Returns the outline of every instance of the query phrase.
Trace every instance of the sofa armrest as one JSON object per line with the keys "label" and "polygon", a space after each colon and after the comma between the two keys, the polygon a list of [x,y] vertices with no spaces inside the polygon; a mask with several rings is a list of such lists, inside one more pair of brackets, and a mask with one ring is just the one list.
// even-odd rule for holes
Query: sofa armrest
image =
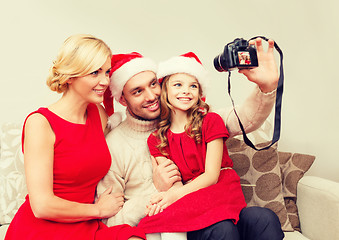
{"label": "sofa armrest", "polygon": [[304,176],[299,182],[297,188],[297,204],[301,228],[303,235],[313,240],[334,239],[339,239],[339,183],[318,177],[310,176]]}

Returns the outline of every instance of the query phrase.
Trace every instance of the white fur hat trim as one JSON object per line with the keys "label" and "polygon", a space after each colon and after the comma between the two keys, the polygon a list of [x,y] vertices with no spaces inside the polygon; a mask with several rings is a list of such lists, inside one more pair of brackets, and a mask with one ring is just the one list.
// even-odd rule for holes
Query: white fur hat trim
{"label": "white fur hat trim", "polygon": [[157,64],[152,60],[148,58],[134,58],[128,62],[123,65],[115,71],[113,73],[111,77],[110,89],[112,93],[112,96],[118,101],[119,101],[122,94],[123,89],[128,80],[137,74],[146,71],[151,71],[155,73],[157,72]]}
{"label": "white fur hat trim", "polygon": [[181,56],[177,56],[171,58],[166,61],[160,63],[158,67],[157,78],[161,79],[169,75],[175,74],[178,73],[185,73],[194,76],[198,81],[202,89],[203,95],[204,97],[206,94],[206,92],[209,80],[208,79],[208,73],[204,66],[198,62],[193,58]]}

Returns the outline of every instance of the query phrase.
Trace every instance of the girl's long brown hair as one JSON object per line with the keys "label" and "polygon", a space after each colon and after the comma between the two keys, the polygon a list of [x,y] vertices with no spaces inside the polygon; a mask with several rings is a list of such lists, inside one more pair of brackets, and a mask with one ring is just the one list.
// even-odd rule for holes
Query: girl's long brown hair
{"label": "girl's long brown hair", "polygon": [[[156,146],[163,155],[168,156],[164,149],[168,146],[167,132],[171,125],[172,110],[173,108],[171,104],[170,104],[168,100],[167,87],[170,76],[166,76],[162,82],[161,97],[161,107],[160,120],[158,124],[158,131],[154,134],[160,140],[160,144]],[[189,116],[190,116],[190,120],[185,127],[185,131],[188,135],[194,139],[196,143],[200,143],[202,134],[201,135],[202,129],[201,131],[202,126],[203,118],[209,110],[209,105],[202,100],[202,91],[199,83],[199,98],[197,104],[187,111]]]}

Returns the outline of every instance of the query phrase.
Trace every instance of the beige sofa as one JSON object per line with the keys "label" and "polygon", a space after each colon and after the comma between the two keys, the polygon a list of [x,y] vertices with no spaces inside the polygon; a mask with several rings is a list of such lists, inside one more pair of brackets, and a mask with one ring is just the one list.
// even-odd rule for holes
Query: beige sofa
{"label": "beige sofa", "polygon": [[[240,139],[230,140],[228,145],[231,157],[235,163],[235,168],[240,176],[242,181],[244,194],[248,205],[257,205],[269,207],[277,213],[285,230],[285,240],[339,240],[339,183],[312,176],[303,176],[313,162],[314,157],[307,155],[300,154],[282,153],[278,151],[275,146],[265,152],[257,152],[246,147]],[[23,157],[21,151],[21,124],[8,123],[1,126],[0,139],[0,239],[4,239],[6,231],[10,222],[18,208],[22,203],[27,192],[25,184],[23,161]],[[276,189],[271,189],[270,182],[274,183],[275,179],[280,179],[281,185]],[[294,183],[296,187],[295,194],[292,186]],[[297,231],[293,231],[293,228],[300,229],[301,232]],[[261,188],[265,192],[259,192]],[[302,164],[297,163],[300,159]],[[296,206],[293,205],[296,199]],[[250,164],[242,164],[247,162]],[[284,214],[289,217],[284,217]]]}

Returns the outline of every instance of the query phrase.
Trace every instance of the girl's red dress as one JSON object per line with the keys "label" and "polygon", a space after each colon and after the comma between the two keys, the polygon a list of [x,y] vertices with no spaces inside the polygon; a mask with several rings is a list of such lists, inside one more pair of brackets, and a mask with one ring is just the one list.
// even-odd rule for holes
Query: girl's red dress
{"label": "girl's red dress", "polygon": [[[93,104],[89,104],[87,110],[87,119],[85,124],[75,124],[67,121],[61,118],[46,108],[41,108],[30,114],[39,113],[43,115],[49,122],[55,134],[53,177],[53,190],[55,195],[64,199],[81,203],[92,204],[94,201],[97,182],[108,172],[111,162],[111,157],[105,139],[97,106]],[[63,240],[67,239],[78,240],[88,240],[127,239],[133,235],[145,238],[144,232],[137,228],[126,225],[113,226],[109,228],[97,219],[72,223],[64,223],[35,218],[30,205],[28,194],[26,200],[20,208],[11,223],[6,235],[5,240],[21,239],[32,240]],[[24,140],[24,129],[22,138]]]}
{"label": "girl's red dress", "polygon": [[[184,232],[202,229],[223,220],[230,219],[236,224],[239,219],[239,213],[246,205],[240,184],[240,179],[236,172],[232,169],[233,163],[230,158],[225,144],[224,143],[222,163],[221,167],[226,169],[220,171],[220,175],[217,183],[186,195],[169,206],[162,212],[151,217],[147,216],[141,220],[138,226],[142,227],[146,233],[163,232]],[[202,131],[202,143],[198,144],[190,137],[185,132],[177,134],[168,130],[167,135],[169,143],[165,150],[169,154],[168,158],[174,161],[181,173],[184,184],[195,178],[204,172],[207,143],[218,138],[224,138],[225,141],[229,136],[228,132],[221,117],[214,113],[209,113],[203,118]],[[156,157],[162,155],[156,146],[159,144],[159,140],[152,133],[148,139],[148,143],[151,154]]]}

